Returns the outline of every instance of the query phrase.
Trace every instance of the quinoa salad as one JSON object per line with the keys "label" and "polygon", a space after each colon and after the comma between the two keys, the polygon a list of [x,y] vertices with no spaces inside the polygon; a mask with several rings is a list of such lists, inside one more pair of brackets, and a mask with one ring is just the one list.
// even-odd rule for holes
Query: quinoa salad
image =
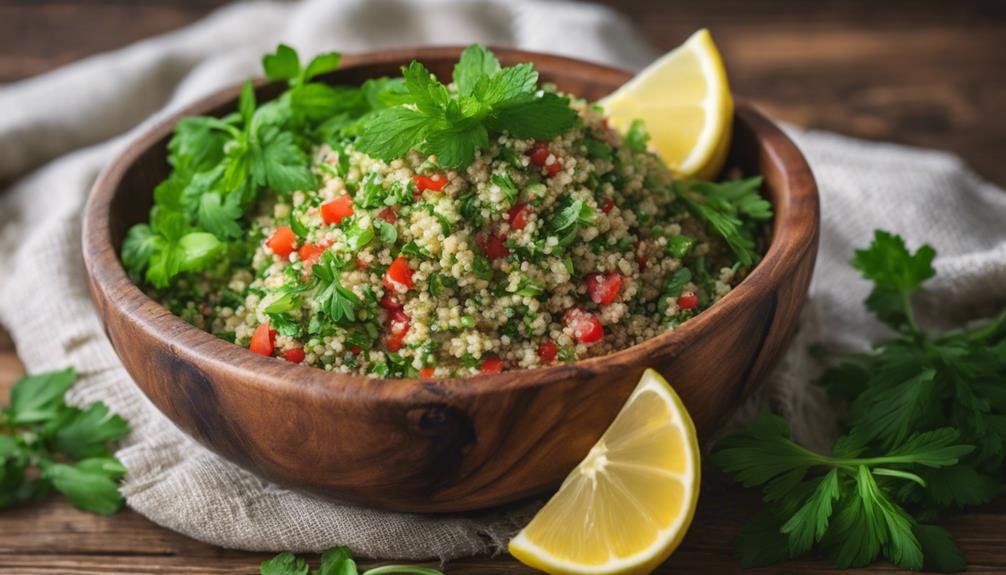
{"label": "quinoa salad", "polygon": [[354,87],[329,85],[314,78],[338,67],[338,54],[322,54],[303,67],[294,51],[284,45],[263,59],[267,78],[289,82],[289,89],[276,100],[257,104],[249,83],[242,92],[237,112],[223,118],[185,118],[169,143],[170,176],[157,188],[149,222],[131,227],[121,254],[127,270],[154,298],[191,324],[260,354],[333,371],[384,377],[455,377],[541,367],[615,352],[675,328],[725,296],[756,264],[771,206],[759,195],[760,177],[716,182],[677,181],[657,156],[647,150],[646,128],[638,121],[624,134],[608,127],[602,108],[541,84],[531,63],[502,68],[490,51],[476,45],[465,50],[449,84],[442,84],[417,61],[403,68],[403,78],[379,78]]}

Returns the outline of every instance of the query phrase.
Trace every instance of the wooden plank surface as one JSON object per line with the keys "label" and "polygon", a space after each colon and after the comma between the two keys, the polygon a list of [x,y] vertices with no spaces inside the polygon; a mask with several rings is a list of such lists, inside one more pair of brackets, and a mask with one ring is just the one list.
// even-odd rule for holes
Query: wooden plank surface
{"label": "wooden plank surface", "polygon": [[[162,528],[129,509],[108,518],[76,510],[57,495],[44,503],[0,512],[0,575],[109,574],[255,574],[259,563],[272,555],[222,549]],[[815,573],[832,571],[827,562],[814,559],[795,561],[777,567],[748,571],[742,571],[731,555],[731,544],[741,525],[760,508],[755,494],[737,489],[720,481],[707,470],[698,510],[691,529],[678,551],[656,572],[660,574],[683,573]],[[945,524],[959,542],[974,573],[1006,573],[1006,506],[951,517]],[[448,562],[443,568],[449,573],[524,575],[535,572],[505,555],[477,557]],[[11,386],[23,371],[9,338],[0,328],[0,402],[5,404]],[[901,572],[889,565],[879,565],[870,569],[856,570],[850,573]]]}
{"label": "wooden plank surface", "polygon": [[[651,44],[666,51],[699,26],[710,26],[724,53],[733,87],[779,119],[867,138],[935,147],[959,153],[988,179],[1006,185],[1006,73],[1006,3],[999,0],[945,1],[803,0],[705,0],[701,2],[659,2],[644,0],[605,0],[633,18]],[[265,555],[220,549],[165,530],[128,510],[109,518],[78,512],[57,497],[39,506],[0,512],[0,575],[132,573],[253,574]],[[226,1],[222,0],[147,0],[143,2],[80,0],[4,0],[0,2],[0,82],[11,82],[190,23]],[[731,573],[740,571],[730,555],[730,542],[744,520],[756,510],[759,503],[750,495],[707,480],[694,526],[678,551],[660,573]],[[1006,573],[1006,507],[955,516],[945,523],[959,541],[974,573]],[[503,555],[450,562],[445,569],[452,573],[528,573],[532,572]],[[9,339],[0,329],[0,397],[4,397],[21,370]],[[752,573],[811,573],[831,570],[825,561],[807,560]],[[856,573],[896,572],[883,565]]]}

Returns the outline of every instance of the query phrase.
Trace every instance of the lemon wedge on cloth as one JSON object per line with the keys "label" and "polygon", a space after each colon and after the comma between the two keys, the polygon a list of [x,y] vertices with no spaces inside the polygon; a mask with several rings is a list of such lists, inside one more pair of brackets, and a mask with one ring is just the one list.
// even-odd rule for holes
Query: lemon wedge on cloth
{"label": "lemon wedge on cloth", "polygon": [[633,119],[642,119],[650,136],[650,146],[677,176],[685,178],[710,179],[716,176],[723,165],[729,148],[733,113],[733,102],[721,57],[707,29],[701,29],[680,46],[657,60],[616,91],[598,103],[603,106],[612,126],[626,134]]}
{"label": "lemon wedge on cloth", "polygon": [[587,456],[567,477],[557,492],[509,544],[509,552],[523,563],[551,574],[642,574],[650,572],[666,559],[680,543],[692,520],[699,492],[700,478],[700,455],[693,423],[680,399],[667,382],[654,370],[648,369],[613,422]]}

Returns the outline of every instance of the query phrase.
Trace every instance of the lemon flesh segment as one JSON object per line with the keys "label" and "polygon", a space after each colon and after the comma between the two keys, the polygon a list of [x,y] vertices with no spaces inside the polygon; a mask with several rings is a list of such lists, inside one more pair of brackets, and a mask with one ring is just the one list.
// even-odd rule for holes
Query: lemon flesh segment
{"label": "lemon flesh segment", "polygon": [[699,449],[693,423],[681,401],[667,382],[654,370],[648,368],[618,415],[587,456],[569,475],[556,493],[521,532],[509,544],[510,553],[525,564],[551,574],[647,574],[665,560],[679,544],[691,522],[699,493],[700,477]]}
{"label": "lemon flesh segment", "polygon": [[634,119],[642,119],[650,136],[650,146],[677,176],[685,178],[711,179],[718,174],[726,158],[732,129],[733,102],[721,57],[708,30],[702,29],[691,36],[685,43],[656,61],[615,92],[599,102],[604,108],[611,125],[624,133]]}

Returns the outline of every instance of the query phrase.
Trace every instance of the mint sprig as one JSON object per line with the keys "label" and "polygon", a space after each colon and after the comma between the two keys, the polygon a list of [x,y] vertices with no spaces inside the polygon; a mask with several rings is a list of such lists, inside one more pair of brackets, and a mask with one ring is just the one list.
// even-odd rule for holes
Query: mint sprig
{"label": "mint sprig", "polygon": [[444,167],[463,168],[472,162],[479,151],[488,147],[490,136],[506,132],[518,138],[551,139],[570,129],[577,120],[577,113],[570,108],[568,98],[538,90],[538,73],[530,63],[503,68],[492,53],[480,45],[472,45],[464,51],[454,70],[455,92],[437,80],[425,66],[415,61],[402,69],[406,97],[396,106],[379,111],[364,120],[360,135],[355,145],[361,151],[386,161],[398,158],[413,149],[437,156],[438,163]]}

